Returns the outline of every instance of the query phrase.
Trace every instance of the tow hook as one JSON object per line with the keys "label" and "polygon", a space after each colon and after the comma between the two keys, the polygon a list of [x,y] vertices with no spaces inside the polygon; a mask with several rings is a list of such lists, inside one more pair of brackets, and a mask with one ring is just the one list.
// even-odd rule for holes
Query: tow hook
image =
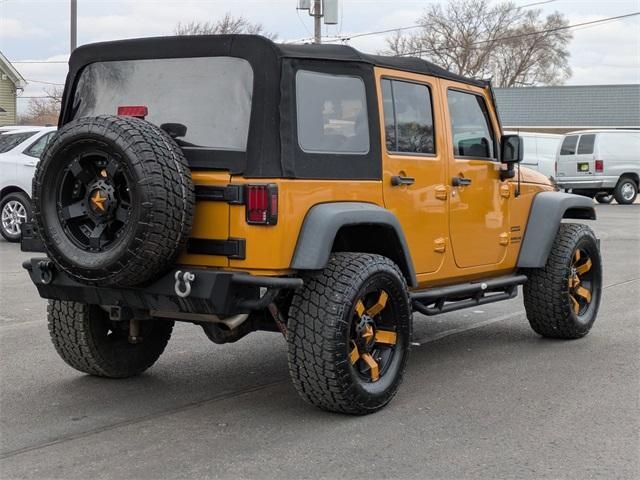
{"label": "tow hook", "polygon": [[195,280],[196,276],[195,274],[187,271],[183,272],[179,269],[175,274],[175,280],[174,290],[177,296],[184,298],[188,297],[191,292],[191,283]]}
{"label": "tow hook", "polygon": [[40,274],[40,279],[43,284],[47,285],[51,283],[53,279],[54,275],[54,270],[52,262],[49,260],[43,260],[38,263],[38,267]]}

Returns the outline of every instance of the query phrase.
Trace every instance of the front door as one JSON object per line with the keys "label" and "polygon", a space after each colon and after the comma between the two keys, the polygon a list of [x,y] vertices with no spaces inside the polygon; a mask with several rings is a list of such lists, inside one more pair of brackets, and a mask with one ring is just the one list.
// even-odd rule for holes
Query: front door
{"label": "front door", "polygon": [[498,139],[495,133],[498,129],[497,122],[488,111],[486,91],[480,88],[443,81],[441,85],[442,98],[446,100],[446,109],[448,113],[445,117],[450,119],[448,130],[449,145],[448,151],[451,192],[449,203],[450,232],[456,266],[463,268],[499,264],[505,256],[509,242],[508,209],[509,185],[500,181],[501,164],[497,160]]}
{"label": "front door", "polygon": [[394,213],[400,222],[410,249],[416,273],[421,274],[437,271],[443,261],[447,234],[447,190],[445,184],[445,150],[440,102],[437,96],[438,80],[427,76],[376,68],[376,75],[380,93],[379,100],[383,130],[383,191],[385,207]]}

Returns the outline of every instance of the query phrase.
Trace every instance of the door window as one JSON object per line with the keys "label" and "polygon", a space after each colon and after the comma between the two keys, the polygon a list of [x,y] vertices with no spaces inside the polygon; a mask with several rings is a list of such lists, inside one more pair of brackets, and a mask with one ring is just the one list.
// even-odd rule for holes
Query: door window
{"label": "door window", "polygon": [[434,128],[431,95],[430,89],[426,85],[403,81],[382,79],[382,90],[385,126],[386,149],[390,152],[428,154],[435,154]]}
{"label": "door window", "polygon": [[589,134],[585,135],[581,135],[580,140],[578,146],[577,152],[579,155],[584,154],[591,154],[594,152],[595,134]]}
{"label": "door window", "polygon": [[36,158],[40,158],[45,148],[55,132],[51,132],[44,135],[24,151],[23,153],[29,156]]}
{"label": "door window", "polygon": [[306,153],[366,154],[369,150],[369,132],[364,81],[359,77],[342,75],[335,75],[302,70],[296,73],[297,129],[299,146]]}
{"label": "door window", "polygon": [[578,136],[569,136],[565,137],[560,150],[560,155],[573,155],[576,153],[576,149],[578,138]]}
{"label": "door window", "polygon": [[491,159],[495,158],[494,151],[494,139],[484,98],[479,95],[453,90],[448,90],[448,104],[451,121],[454,157],[484,158]]}

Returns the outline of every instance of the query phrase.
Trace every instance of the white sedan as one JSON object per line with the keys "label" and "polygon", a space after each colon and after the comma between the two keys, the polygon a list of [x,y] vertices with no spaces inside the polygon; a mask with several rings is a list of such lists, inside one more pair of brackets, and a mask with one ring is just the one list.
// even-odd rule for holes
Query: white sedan
{"label": "white sedan", "polygon": [[32,180],[37,163],[46,146],[55,133],[56,127],[25,127],[0,133],[0,233],[7,241],[16,242],[20,240],[20,224],[30,219],[31,209],[30,199],[32,184]]}

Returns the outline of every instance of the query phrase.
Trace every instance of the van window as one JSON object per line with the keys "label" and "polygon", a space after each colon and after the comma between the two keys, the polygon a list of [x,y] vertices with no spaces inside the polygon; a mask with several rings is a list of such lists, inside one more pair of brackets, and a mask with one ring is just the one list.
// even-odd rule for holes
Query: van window
{"label": "van window", "polygon": [[386,145],[388,152],[435,154],[434,130],[432,110],[431,93],[428,86],[411,82],[383,79],[382,84],[383,103],[385,122]]}
{"label": "van window", "polygon": [[569,136],[565,137],[560,150],[560,155],[573,155],[576,153],[576,149],[578,138],[578,136]]}
{"label": "van window", "polygon": [[306,153],[366,154],[369,150],[369,132],[364,81],[359,77],[343,75],[334,75],[303,70],[299,70],[296,75],[297,130],[299,146]]}
{"label": "van window", "polygon": [[448,90],[448,104],[451,120],[454,156],[459,157],[485,158],[494,159],[494,139],[486,106],[483,98],[479,95],[453,90]]}
{"label": "van window", "polygon": [[579,143],[577,153],[580,154],[591,154],[594,152],[595,134],[587,134],[585,135],[581,135]]}

